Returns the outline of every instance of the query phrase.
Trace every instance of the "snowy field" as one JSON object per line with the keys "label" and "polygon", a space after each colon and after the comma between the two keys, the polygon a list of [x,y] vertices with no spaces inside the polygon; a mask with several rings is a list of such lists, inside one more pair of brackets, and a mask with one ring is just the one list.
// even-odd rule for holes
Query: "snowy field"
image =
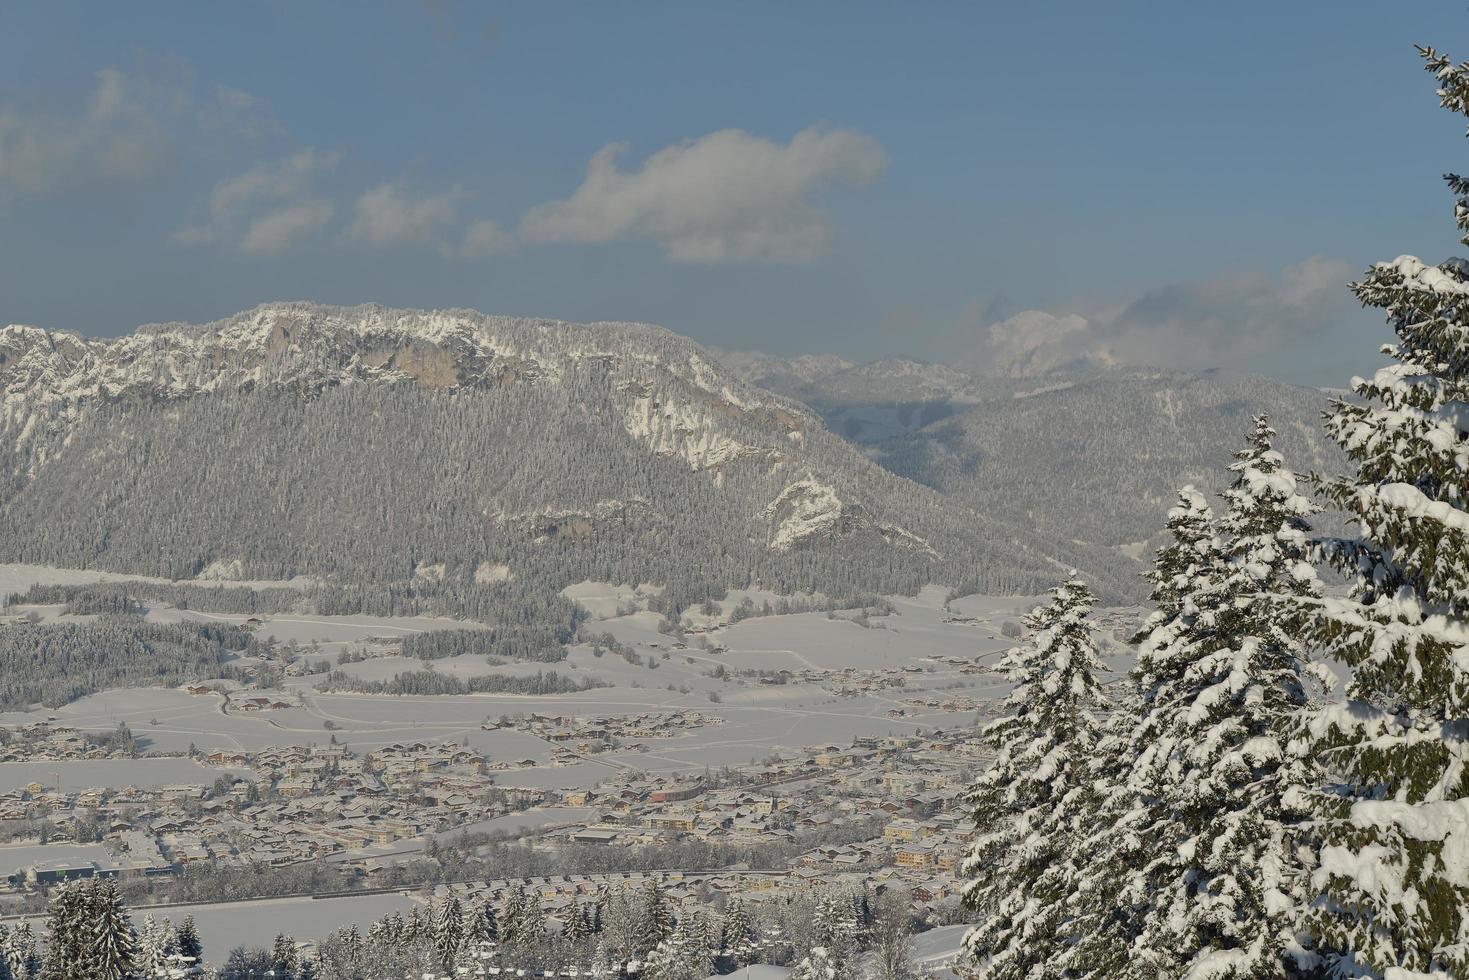
{"label": "snowy field", "polygon": [[[176,926],[188,913],[193,915],[205,950],[204,958],[219,966],[231,949],[239,945],[269,947],[277,935],[286,934],[303,941],[318,939],[336,929],[355,924],[363,933],[376,920],[395,911],[405,912],[416,903],[410,896],[394,893],[319,899],[295,898],[171,907],[151,910],[155,919],[170,919]],[[145,909],[133,914],[134,922],[141,923]]]}
{"label": "snowy field", "polygon": [[914,937],[913,958],[919,967],[935,976],[949,976],[954,974],[948,968],[955,960],[960,950],[963,936],[970,927],[965,924],[939,927]]}
{"label": "snowy field", "polygon": [[[317,691],[320,676],[289,678],[279,698],[291,706],[255,714],[226,709],[223,697],[157,689],[112,690],[57,709],[0,714],[0,723],[17,724],[50,719],[87,731],[110,730],[125,721],[148,750],[223,749],[255,750],[276,745],[321,743],[333,736],[360,752],[405,741],[463,741],[497,761],[538,763],[537,769],[514,768],[496,777],[505,785],[586,788],[624,767],[666,772],[742,763],[816,746],[849,744],[852,738],[975,724],[977,711],[949,711],[910,702],[924,698],[993,701],[1007,690],[993,674],[973,672],[973,664],[990,665],[1012,644],[1000,631],[1032,603],[1025,598],[970,596],[947,603],[939,587],[890,600],[894,612],[859,626],[852,611],[803,613],[749,618],[730,626],[727,615],[745,594],[731,595],[718,618],[688,613],[690,632],[682,649],[658,628],[659,618],[646,610],[616,615],[645,602],[653,591],[585,582],[565,592],[604,617],[590,626],[634,650],[636,663],[586,645],[572,647],[565,662],[489,665],[483,657],[469,656],[432,661],[432,669],[461,679],[492,673],[526,674],[547,668],[609,685],[565,696],[489,695],[398,697]],[[535,712],[585,716],[642,714],[678,709],[692,710],[723,718],[723,724],[694,729],[571,765],[549,766],[551,746],[535,736],[511,730],[482,731],[484,720]],[[476,625],[448,619],[289,615],[263,616],[257,635],[314,647],[305,658],[414,632]],[[388,656],[345,666],[355,676],[380,680],[424,666],[416,660]],[[13,586],[44,578],[66,581],[92,574],[9,566],[0,569]],[[157,608],[148,613],[154,619],[202,618],[241,622],[247,617]],[[789,671],[788,684],[761,683],[757,672]],[[865,683],[879,677],[901,680],[901,687]],[[184,781],[190,774],[182,771],[156,782]],[[757,604],[771,597],[750,592]]]}
{"label": "snowy field", "polygon": [[179,584],[226,587],[243,587],[261,590],[271,588],[305,588],[311,584],[311,579],[304,577],[288,580],[236,580],[220,578],[206,578],[187,580],[174,583],[167,579],[87,569],[69,569],[18,563],[0,563],[0,597],[27,592],[33,585],[77,585],[134,581],[158,584]]}

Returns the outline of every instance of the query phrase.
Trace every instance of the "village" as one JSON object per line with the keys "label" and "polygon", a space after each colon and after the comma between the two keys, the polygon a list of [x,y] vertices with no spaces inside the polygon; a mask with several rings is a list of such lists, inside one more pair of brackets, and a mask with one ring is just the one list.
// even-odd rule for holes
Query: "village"
{"label": "village", "polygon": [[[145,787],[59,789],[38,781],[0,793],[0,826],[12,842],[102,844],[105,855],[34,860],[3,878],[5,897],[12,902],[75,878],[173,876],[194,865],[288,867],[328,861],[369,889],[389,879],[388,868],[424,856],[430,843],[495,826],[496,818],[526,817],[505,835],[539,851],[645,848],[678,840],[779,849],[778,866],[666,870],[695,897],[709,890],[768,897],[817,883],[856,882],[905,888],[921,915],[939,914],[957,900],[956,868],[970,827],[960,795],[983,758],[972,728],[928,735],[855,738],[851,744],[813,746],[790,759],[673,777],[618,767],[592,789],[519,785],[518,775],[543,769],[530,760],[493,760],[455,741],[395,743],[361,754],[337,743],[200,752],[191,760],[202,769],[197,782]],[[678,728],[719,723],[693,711],[612,718],[529,715],[484,723],[534,733],[565,751],[586,752],[667,735]],[[38,724],[5,733],[10,758],[31,761],[128,757],[128,749],[62,726]],[[540,891],[549,916],[598,892],[606,875],[587,873],[524,881],[464,881],[439,888],[497,899],[509,888]]]}

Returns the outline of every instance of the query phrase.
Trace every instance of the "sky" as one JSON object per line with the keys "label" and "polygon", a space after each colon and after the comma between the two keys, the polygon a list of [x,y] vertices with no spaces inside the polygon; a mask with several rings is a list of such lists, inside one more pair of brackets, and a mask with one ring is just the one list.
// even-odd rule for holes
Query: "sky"
{"label": "sky", "polygon": [[1469,59],[1469,9],[1446,4],[1289,3],[521,3],[401,2],[73,4],[11,2],[0,6],[0,320],[112,337],[147,322],[213,320],[264,302],[294,299],[659,324],[716,347],[788,355],[830,352],[861,360],[895,353],[1020,374],[1083,363],[1252,370],[1303,383],[1335,386],[1372,367],[1388,334],[1375,312],[1359,310],[1345,287],[1368,263],[1411,252],[1433,262],[1461,252],[1441,174],[1462,167],[1466,121],[1440,109],[1414,43]]}

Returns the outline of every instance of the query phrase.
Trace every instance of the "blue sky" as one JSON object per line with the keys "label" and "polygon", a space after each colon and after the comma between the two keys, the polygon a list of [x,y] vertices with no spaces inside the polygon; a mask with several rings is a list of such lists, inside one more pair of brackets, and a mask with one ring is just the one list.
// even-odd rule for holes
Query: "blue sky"
{"label": "blue sky", "polygon": [[1462,166],[1464,122],[1440,110],[1411,46],[1424,41],[1469,58],[1469,12],[1452,5],[1293,4],[465,3],[5,4],[0,21],[0,319],[110,336],[156,320],[206,321],[268,300],[297,299],[660,323],[711,345],[784,354],[831,351],[857,358],[900,353],[1029,371],[1072,359],[1185,367],[1243,367],[1309,383],[1336,384],[1371,365],[1384,332],[1375,315],[1355,310],[1343,284],[1367,263],[1409,251],[1434,261],[1460,250],[1440,173]]}

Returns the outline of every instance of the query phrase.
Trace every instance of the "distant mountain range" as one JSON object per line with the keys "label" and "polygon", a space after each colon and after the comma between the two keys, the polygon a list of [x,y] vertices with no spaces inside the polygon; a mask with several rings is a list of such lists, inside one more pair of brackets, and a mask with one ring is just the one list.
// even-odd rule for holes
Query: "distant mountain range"
{"label": "distant mountain range", "polygon": [[784,361],[759,355],[723,354],[723,359],[745,380],[800,399],[817,411],[831,429],[864,446],[869,456],[893,472],[941,492],[987,519],[1005,522],[1083,556],[1078,563],[1114,593],[1135,595],[1139,565],[1125,559],[1147,560],[1160,539],[1163,519],[1181,485],[1219,489],[1227,479],[1227,466],[1257,413],[1267,413],[1278,432],[1277,446],[1297,472],[1334,472],[1345,463],[1337,447],[1325,438],[1319,425],[1328,394],[1255,376],[1210,372],[1120,371],[1021,379],[986,377],[899,357],[862,364],[822,357]]}
{"label": "distant mountain range", "polygon": [[0,498],[0,553],[5,559],[167,576],[283,579],[302,574],[328,581],[394,583],[432,591],[529,587],[544,591],[585,579],[658,582],[694,595],[744,585],[845,594],[975,578],[989,588],[1032,591],[1057,575],[1055,559],[1035,535],[996,534],[965,507],[882,469],[800,403],[744,383],[687,339],[656,327],[608,323],[582,325],[487,316],[467,311],[419,312],[276,303],[204,326],[160,324],[109,342],[19,326],[0,331],[0,443],[5,481]]}
{"label": "distant mountain range", "polygon": [[448,596],[512,589],[544,594],[581,579],[658,582],[688,600],[748,585],[836,594],[910,589],[934,580],[992,591],[1038,592],[1070,566],[1082,566],[1110,596],[1137,596],[1139,542],[1156,532],[1177,483],[1212,481],[1256,409],[1270,409],[1302,468],[1332,460],[1314,429],[1322,395],[1263,380],[1129,374],[1061,379],[1025,388],[900,358],[859,365],[836,358],[781,359],[711,353],[660,327],[617,323],[573,324],[454,311],[421,312],[295,304],[267,305],[206,326],[155,325],[111,341],[18,326],[0,332],[0,559],[99,568],[173,578],[315,579]]}

